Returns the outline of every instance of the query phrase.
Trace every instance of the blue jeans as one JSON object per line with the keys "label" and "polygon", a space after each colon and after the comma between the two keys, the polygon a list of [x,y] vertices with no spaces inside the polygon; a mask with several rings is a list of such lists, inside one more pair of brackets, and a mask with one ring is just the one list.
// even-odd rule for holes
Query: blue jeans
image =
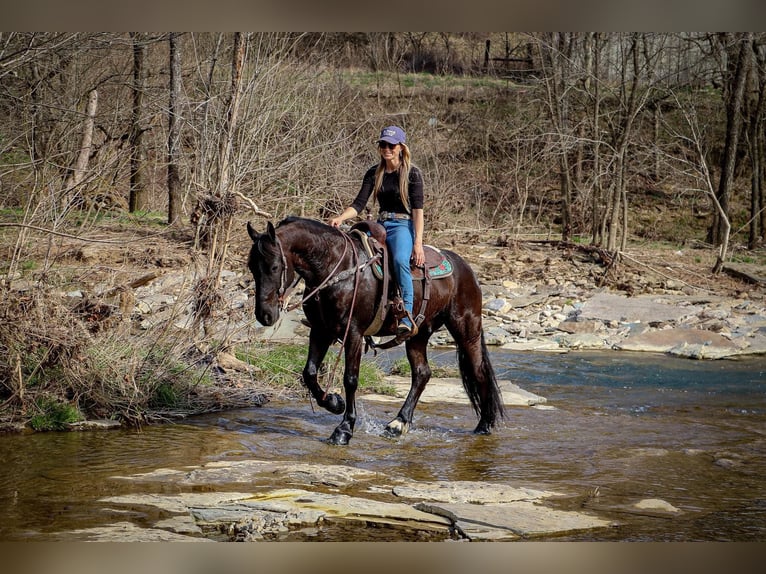
{"label": "blue jeans", "polygon": [[394,276],[399,286],[405,308],[411,315],[413,310],[414,292],[410,264],[414,243],[413,225],[411,220],[387,220],[382,222],[386,230],[386,243],[392,255],[394,268]]}

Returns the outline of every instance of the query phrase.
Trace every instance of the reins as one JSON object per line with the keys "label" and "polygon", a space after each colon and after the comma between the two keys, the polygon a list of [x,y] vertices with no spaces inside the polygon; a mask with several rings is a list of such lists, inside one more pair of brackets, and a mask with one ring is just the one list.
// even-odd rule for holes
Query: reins
{"label": "reins", "polygon": [[[321,290],[328,285],[338,268],[344,260],[348,244],[348,242],[344,242],[344,250],[335,266],[328,276],[314,289],[307,295],[303,297],[300,301],[292,305],[286,305],[291,293],[301,279],[298,275],[290,286],[286,290],[284,286],[286,280],[287,260],[280,240],[276,236],[276,242],[279,249],[283,265],[280,283],[280,287],[278,291],[279,300],[283,305],[282,312],[289,312],[296,309]],[[344,233],[343,238],[349,239]]]}
{"label": "reins", "polygon": [[322,400],[326,399],[330,386],[334,380],[337,369],[341,356],[346,344],[355,307],[361,271],[370,266],[381,256],[378,254],[370,258],[362,265],[358,265],[358,252],[352,248],[353,267],[335,275],[338,269],[344,260],[349,246],[352,242],[350,237],[344,233],[340,233],[344,240],[343,251],[333,269],[323,281],[308,294],[295,304],[287,305],[291,293],[296,286],[300,279],[299,275],[290,286],[285,289],[285,284],[287,280],[287,259],[279,237],[275,237],[283,265],[278,293],[280,303],[283,305],[282,312],[289,312],[296,309],[324,288],[335,284],[347,278],[354,273],[354,284],[349,312],[349,316],[339,350]]}
{"label": "reins", "polygon": [[[335,375],[341,358],[341,354],[345,347],[354,311],[361,269],[358,265],[358,254],[356,250],[352,249],[353,259],[353,267],[355,271],[354,286],[352,294],[352,299],[345,331],[336,359],[323,395],[323,400],[325,400],[329,391],[331,384],[335,379]],[[350,244],[351,240],[344,232],[343,236],[345,240],[344,246]]]}

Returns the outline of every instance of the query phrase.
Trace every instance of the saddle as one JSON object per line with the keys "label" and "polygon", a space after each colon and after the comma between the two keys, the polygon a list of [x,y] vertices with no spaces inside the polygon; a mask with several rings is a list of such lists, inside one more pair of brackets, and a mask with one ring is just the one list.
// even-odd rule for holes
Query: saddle
{"label": "saddle", "polygon": [[[373,273],[383,284],[381,300],[378,304],[373,322],[364,333],[369,346],[385,348],[401,343],[403,339],[396,338],[383,345],[376,345],[372,343],[370,337],[378,332],[383,324],[389,307],[393,310],[395,318],[399,320],[408,314],[404,307],[400,296],[396,296],[389,302],[389,288],[391,257],[386,246],[386,231],[382,224],[369,220],[355,224],[348,233],[359,238],[362,246],[369,259],[378,259],[372,266]],[[419,267],[411,263],[411,270],[413,281],[424,281],[423,296],[420,309],[415,318],[410,317],[416,327],[420,326],[425,317],[425,313],[430,295],[430,284],[432,280],[445,278],[451,275],[453,271],[451,263],[439,249],[429,245],[424,245],[425,261],[424,266]]]}

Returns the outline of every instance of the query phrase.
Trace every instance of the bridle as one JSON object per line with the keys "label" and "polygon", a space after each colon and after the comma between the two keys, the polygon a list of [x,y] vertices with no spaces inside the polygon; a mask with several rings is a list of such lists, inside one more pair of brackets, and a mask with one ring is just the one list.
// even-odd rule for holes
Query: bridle
{"label": "bridle", "polygon": [[[282,270],[280,276],[280,285],[277,291],[281,312],[290,312],[300,306],[324,288],[344,280],[354,274],[354,285],[349,313],[349,317],[339,351],[324,396],[326,397],[329,390],[329,386],[335,378],[335,374],[340,358],[342,350],[345,346],[349,331],[357,297],[359,279],[362,271],[373,264],[381,255],[377,254],[370,258],[361,265],[358,264],[358,253],[352,248],[353,260],[353,266],[339,273],[336,272],[344,260],[349,246],[352,242],[349,236],[345,233],[340,233],[344,240],[343,251],[332,270],[322,282],[298,302],[288,306],[291,294],[300,280],[300,276],[296,273],[296,279],[287,287],[287,260],[283,246],[278,236],[274,235],[276,245],[277,245],[282,263]],[[261,255],[265,255],[262,249],[259,241],[258,249]]]}
{"label": "bridle", "polygon": [[[343,262],[349,246],[352,242],[348,234],[342,233],[344,240],[343,250],[334,267],[323,281],[299,301],[289,305],[290,296],[302,277],[296,275],[294,281],[288,285],[287,276],[288,264],[286,254],[279,237],[275,235],[275,242],[277,246],[282,264],[282,269],[280,275],[280,284],[277,290],[278,300],[280,304],[280,312],[289,312],[298,308],[324,288],[334,285],[348,278],[352,275],[357,275],[380,258],[380,253],[371,257],[361,265],[358,265],[358,254],[352,249],[354,257],[354,265],[350,268],[338,273],[338,269]],[[352,302],[351,312],[353,312],[353,307],[356,296],[358,278],[354,287],[354,298]],[[259,240],[258,245],[259,254],[266,256]]]}

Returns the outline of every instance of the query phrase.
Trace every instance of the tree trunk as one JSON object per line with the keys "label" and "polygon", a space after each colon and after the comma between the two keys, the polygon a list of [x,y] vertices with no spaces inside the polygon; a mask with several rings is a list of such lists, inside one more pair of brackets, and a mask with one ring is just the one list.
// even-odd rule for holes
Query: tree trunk
{"label": "tree trunk", "polygon": [[763,117],[766,104],[766,59],[760,47],[754,42],[752,46],[752,55],[757,72],[754,76],[755,83],[757,90],[757,97],[755,105],[751,107],[749,118],[750,123],[749,138],[752,171],[751,186],[751,207],[748,246],[751,250],[756,248],[764,232],[762,224],[763,207],[763,165],[764,141]]}
{"label": "tree trunk", "polygon": [[545,66],[548,106],[552,123],[558,138],[558,153],[559,177],[561,201],[561,233],[562,241],[569,241],[571,233],[571,189],[572,185],[568,155],[569,115],[569,98],[566,92],[567,88],[572,44],[572,38],[565,33],[556,33],[544,40],[542,47],[543,61]]}
{"label": "tree trunk", "polygon": [[181,51],[177,33],[171,33],[169,40],[169,64],[170,70],[169,93],[168,124],[168,146],[167,169],[168,203],[168,223],[172,225],[180,220],[182,201],[181,186],[179,170],[180,119],[179,114],[181,90]]}
{"label": "tree trunk", "polygon": [[95,117],[98,105],[98,94],[97,90],[91,90],[88,95],[88,100],[86,106],[85,117],[78,156],[72,169],[65,182],[65,193],[66,205],[70,202],[73,196],[73,191],[83,180],[87,169],[92,146],[93,132],[95,124]]}
{"label": "tree trunk", "polygon": [[130,182],[129,209],[131,213],[148,208],[148,194],[144,180],[143,173],[145,169],[146,157],[143,142],[144,129],[142,125],[141,117],[143,106],[143,99],[146,86],[147,68],[145,64],[146,58],[146,47],[138,33],[130,33],[133,43],[133,102],[130,137]]}
{"label": "tree trunk", "polygon": [[[639,107],[638,91],[639,87],[639,64],[638,35],[634,34],[631,39],[629,51],[632,64],[632,77],[629,84],[626,77],[622,83],[629,92],[625,94],[623,105],[624,110],[618,126],[619,131],[615,140],[616,159],[614,170],[615,183],[612,193],[611,213],[608,213],[608,236],[606,249],[614,252],[617,248],[618,229],[621,217],[623,215],[622,244],[626,241],[628,231],[627,227],[628,223],[623,208],[627,200],[625,176],[625,164],[635,117]],[[627,65],[622,70],[627,74]]]}
{"label": "tree trunk", "polygon": [[594,183],[592,207],[592,244],[602,246],[604,238],[603,228],[604,216],[604,196],[603,183],[601,175],[600,146],[601,137],[600,124],[600,106],[601,102],[600,79],[600,33],[596,32],[593,39],[593,75],[594,79],[593,116],[593,163]]}
{"label": "tree trunk", "polygon": [[228,111],[224,128],[224,135],[221,141],[219,152],[219,170],[218,195],[223,195],[229,191],[230,181],[229,173],[235,132],[237,127],[238,114],[240,99],[240,92],[245,46],[241,32],[236,32],[234,38],[231,85]]}
{"label": "tree trunk", "polygon": [[730,218],[730,211],[729,200],[733,185],[737,150],[742,122],[741,114],[751,57],[751,49],[752,33],[748,32],[739,35],[739,48],[737,57],[736,70],[730,82],[729,97],[727,104],[727,124],[725,142],[719,184],[716,196],[722,212],[726,217],[722,218],[720,213],[716,211],[708,235],[708,242],[718,246],[722,244]]}

